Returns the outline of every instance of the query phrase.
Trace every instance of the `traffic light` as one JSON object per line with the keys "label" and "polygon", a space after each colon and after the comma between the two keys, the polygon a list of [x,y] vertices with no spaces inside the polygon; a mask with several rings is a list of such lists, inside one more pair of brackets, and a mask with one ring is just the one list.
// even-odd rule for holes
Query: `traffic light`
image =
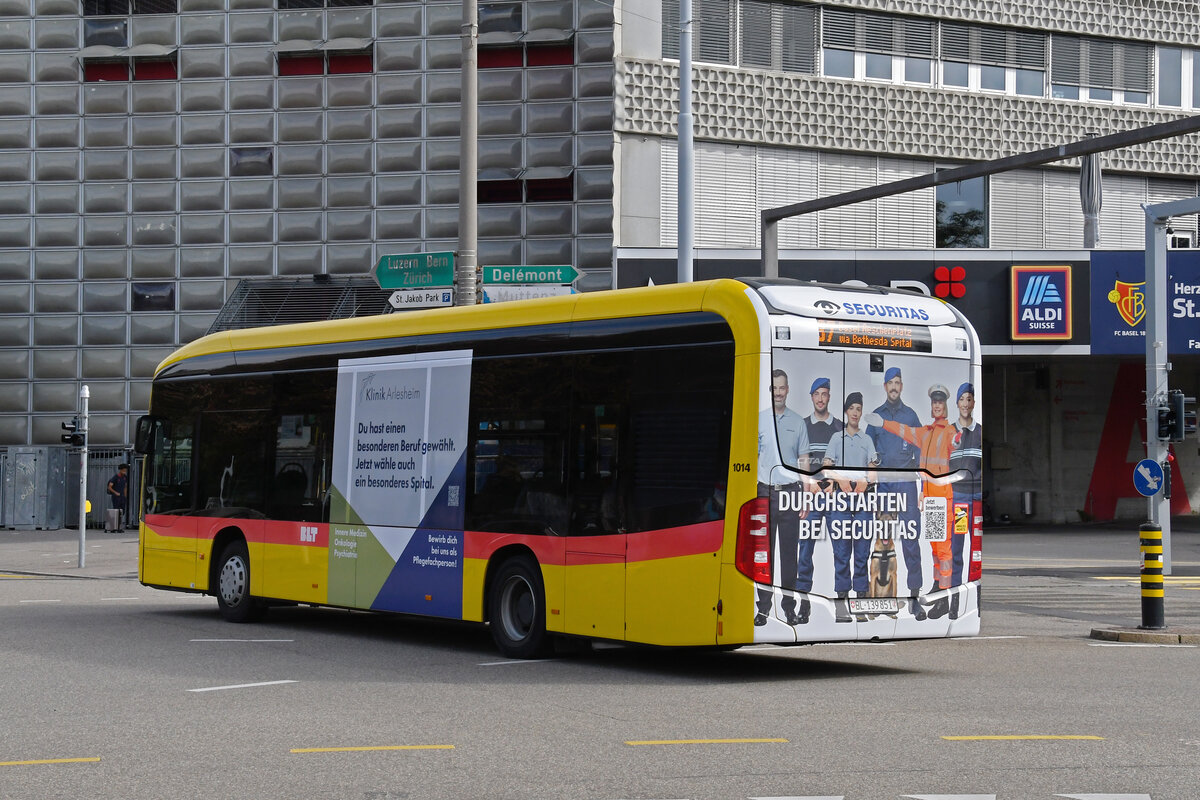
{"label": "traffic light", "polygon": [[1161,441],[1171,441],[1175,425],[1174,418],[1174,408],[1169,404],[1165,405],[1159,405],[1157,408],[1157,438]]}
{"label": "traffic light", "polygon": [[75,417],[69,422],[65,422],[61,423],[62,429],[69,432],[61,435],[61,441],[65,444],[75,447],[84,447],[86,439],[86,431],[79,431],[80,423],[79,417]]}
{"label": "traffic light", "polygon": [[1187,434],[1196,432],[1196,403],[1195,398],[1186,396],[1180,390],[1172,390],[1168,393],[1166,403],[1157,407],[1157,434],[1159,440],[1174,442],[1183,442]]}
{"label": "traffic light", "polygon": [[1197,433],[1197,409],[1195,397],[1183,396],[1183,431],[1184,435],[1191,435]]}

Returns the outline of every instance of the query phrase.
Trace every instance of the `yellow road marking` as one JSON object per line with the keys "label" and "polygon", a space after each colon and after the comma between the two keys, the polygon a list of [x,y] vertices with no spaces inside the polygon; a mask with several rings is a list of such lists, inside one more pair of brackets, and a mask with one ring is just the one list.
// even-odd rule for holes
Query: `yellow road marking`
{"label": "yellow road marking", "polygon": [[31,579],[36,578],[42,576],[26,575],[0,573],[0,578],[7,579]]}
{"label": "yellow road marking", "polygon": [[788,743],[789,739],[781,738],[726,738],[724,739],[695,739],[626,741],[625,745],[636,746],[663,745],[700,744],[768,743]]}
{"label": "yellow road marking", "polygon": [[289,751],[294,754],[313,753],[383,751],[447,749],[454,749],[455,745],[394,745],[392,746],[359,746],[315,748],[294,748]]}
{"label": "yellow road marking", "polygon": [[[1184,575],[1164,575],[1162,580],[1168,583],[1200,583],[1200,577],[1191,577]],[[1131,575],[1099,576],[1093,576],[1094,581],[1140,581],[1141,575]]]}
{"label": "yellow road marking", "polygon": [[941,738],[951,741],[1006,741],[1029,740],[1103,740],[1103,737],[1091,735],[978,735],[976,736],[942,736]]}
{"label": "yellow road marking", "polygon": [[96,763],[102,760],[98,757],[83,757],[81,758],[72,758],[50,759],[36,760],[10,761],[0,762],[0,766],[17,766],[58,764],[73,763]]}

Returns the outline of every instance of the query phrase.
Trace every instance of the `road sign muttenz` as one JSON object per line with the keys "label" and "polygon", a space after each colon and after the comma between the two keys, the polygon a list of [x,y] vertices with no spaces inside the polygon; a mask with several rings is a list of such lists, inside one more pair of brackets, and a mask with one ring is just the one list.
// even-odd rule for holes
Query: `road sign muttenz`
{"label": "road sign muttenz", "polygon": [[453,286],[454,276],[454,252],[437,252],[433,253],[381,255],[373,275],[381,289],[410,289]]}
{"label": "road sign muttenz", "polygon": [[1152,459],[1142,459],[1135,467],[1133,474],[1133,480],[1135,488],[1140,494],[1146,497],[1151,497],[1161,491],[1163,486],[1164,474],[1162,467],[1158,462]]}

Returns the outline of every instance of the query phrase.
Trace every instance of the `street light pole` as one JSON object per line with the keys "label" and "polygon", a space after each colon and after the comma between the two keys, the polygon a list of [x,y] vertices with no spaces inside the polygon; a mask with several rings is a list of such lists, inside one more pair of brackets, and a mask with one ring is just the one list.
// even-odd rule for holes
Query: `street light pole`
{"label": "street light pole", "polygon": [[459,165],[460,171],[458,251],[455,266],[455,306],[476,305],[478,216],[477,211],[478,147],[478,0],[463,0],[462,37],[460,151]]}
{"label": "street light pole", "polygon": [[678,250],[677,283],[690,283],[693,279],[694,221],[694,129],[691,104],[692,96],[692,0],[680,0],[679,11],[680,21],[679,108],[677,124],[678,146],[677,162],[678,166],[677,244]]}
{"label": "street light pole", "polygon": [[79,532],[78,565],[81,569],[85,567],[86,557],[86,526],[88,442],[88,409],[90,393],[88,385],[81,385],[79,396],[80,400],[80,421],[77,431],[83,434],[83,443],[80,455],[80,461],[78,519]]}

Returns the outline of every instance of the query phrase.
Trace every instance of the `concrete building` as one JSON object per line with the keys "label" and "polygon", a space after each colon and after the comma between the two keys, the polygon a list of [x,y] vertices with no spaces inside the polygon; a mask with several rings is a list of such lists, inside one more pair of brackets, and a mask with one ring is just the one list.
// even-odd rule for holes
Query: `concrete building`
{"label": "concrete building", "polygon": [[[83,382],[90,387],[93,443],[123,445],[148,401],[148,377],[164,354],[207,331],[241,279],[364,276],[382,254],[454,250],[457,232],[460,4],[435,0],[367,3],[347,0],[0,0],[0,393],[0,445],[56,444]],[[857,0],[841,3],[694,0],[698,276],[757,272],[758,210],[1166,120],[1200,110],[1200,12],[1193,3],[1169,0],[1136,10],[1116,0],[1070,3]],[[572,264],[585,272],[581,290],[672,279],[676,229],[678,0],[513,0],[480,6],[480,264]],[[1097,463],[1114,420],[1110,398],[1135,357],[1098,348],[1091,326],[1109,289],[1093,282],[1096,264],[1083,245],[1077,163],[1062,163],[855,205],[787,222],[780,229],[784,275],[916,281],[956,302],[1008,308],[1011,267],[1069,265],[1079,312],[1068,340],[1013,339],[1000,327],[986,336],[985,418],[991,437],[992,514],[1021,518],[1026,492],[1038,492],[1032,517],[1061,520],[1097,515],[1095,475],[1123,472],[1139,433],[1130,428],[1120,464]],[[1112,251],[1142,248],[1144,204],[1197,195],[1197,137],[1191,136],[1106,153],[1100,247]],[[1198,390],[1194,356],[1181,354],[1174,365],[1181,389]],[[1180,452],[1188,502],[1200,502],[1194,459]],[[1172,222],[1175,245],[1195,244],[1196,218]],[[1122,499],[1110,513],[1138,517],[1142,506]],[[1106,511],[1116,480],[1103,485]]]}

